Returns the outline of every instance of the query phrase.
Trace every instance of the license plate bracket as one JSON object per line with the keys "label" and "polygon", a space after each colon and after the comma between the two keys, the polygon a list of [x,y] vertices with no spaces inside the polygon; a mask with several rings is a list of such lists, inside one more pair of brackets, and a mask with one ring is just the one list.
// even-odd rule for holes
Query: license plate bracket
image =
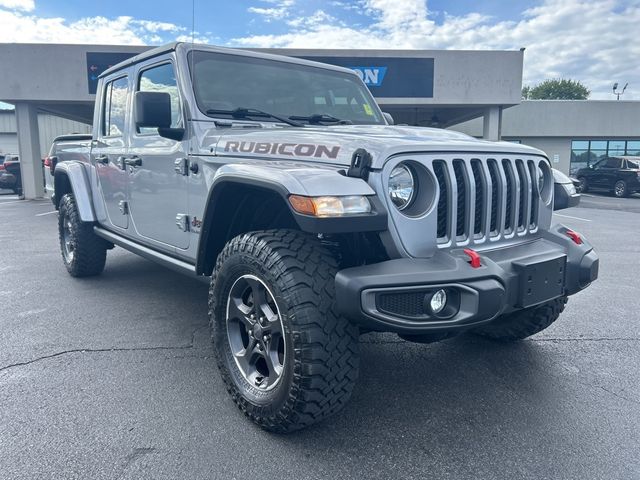
{"label": "license plate bracket", "polygon": [[566,268],[566,254],[552,254],[548,255],[536,256],[517,261],[513,263],[514,269],[518,272],[519,283],[518,307],[524,308],[532,306],[561,296],[564,292]]}

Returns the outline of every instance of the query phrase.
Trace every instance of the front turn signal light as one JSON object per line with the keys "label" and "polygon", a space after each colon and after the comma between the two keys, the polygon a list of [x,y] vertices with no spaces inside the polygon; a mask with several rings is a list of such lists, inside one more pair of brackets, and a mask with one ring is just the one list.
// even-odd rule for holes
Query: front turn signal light
{"label": "front turn signal light", "polygon": [[299,195],[289,195],[289,201],[292,207],[296,212],[307,215],[319,217],[336,217],[371,213],[371,204],[366,196],[359,195],[347,196],[327,196],[311,197]]}

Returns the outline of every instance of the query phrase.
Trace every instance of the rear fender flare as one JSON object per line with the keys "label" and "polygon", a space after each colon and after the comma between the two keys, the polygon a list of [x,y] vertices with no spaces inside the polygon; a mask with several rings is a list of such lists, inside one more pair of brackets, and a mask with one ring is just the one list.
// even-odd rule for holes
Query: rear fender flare
{"label": "rear fender flare", "polygon": [[57,164],[55,169],[54,184],[56,208],[58,207],[61,197],[67,193],[72,193],[75,198],[77,207],[80,217],[83,222],[94,222],[97,220],[93,206],[90,183],[85,167],[81,162],[65,161]]}

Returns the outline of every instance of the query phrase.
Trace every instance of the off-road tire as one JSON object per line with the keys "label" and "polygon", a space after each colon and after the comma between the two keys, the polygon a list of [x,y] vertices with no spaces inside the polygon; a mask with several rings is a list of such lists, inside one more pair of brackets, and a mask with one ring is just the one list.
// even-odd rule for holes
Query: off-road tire
{"label": "off-road tire", "polygon": [[[82,277],[98,275],[103,271],[105,265],[108,242],[94,234],[92,223],[82,221],[78,212],[74,196],[66,193],[60,200],[58,216],[58,228],[61,252],[64,264],[69,274],[74,277]],[[73,246],[73,255],[69,256],[65,251],[65,224],[68,218],[69,236]]]}
{"label": "off-road tire", "polygon": [[579,182],[580,180],[580,185],[578,188],[578,193],[588,193],[589,189],[588,181],[586,177],[578,177]]}
{"label": "off-road tire", "polygon": [[538,306],[526,309],[500,317],[489,325],[475,329],[473,333],[496,340],[505,342],[518,341],[540,332],[548,327],[556,320],[563,311],[567,302],[567,297],[561,297]]}
{"label": "off-road tire", "polygon": [[614,185],[613,193],[615,197],[619,198],[623,198],[627,197],[631,194],[630,193],[627,182],[623,180],[618,180]]}
{"label": "off-road tire", "polygon": [[[337,262],[328,250],[322,246],[315,236],[292,230],[269,230],[246,233],[230,240],[219,255],[212,276],[209,297],[209,315],[214,349],[222,378],[234,402],[252,421],[268,431],[284,433],[310,426],[341,410],[349,400],[357,379],[359,366],[358,345],[359,329],[336,313],[334,298],[334,280],[337,270]],[[260,279],[273,294],[282,322],[286,352],[283,369],[279,380],[269,392],[261,392],[247,380],[234,360],[227,331],[227,303],[233,284],[242,276],[252,275]]]}

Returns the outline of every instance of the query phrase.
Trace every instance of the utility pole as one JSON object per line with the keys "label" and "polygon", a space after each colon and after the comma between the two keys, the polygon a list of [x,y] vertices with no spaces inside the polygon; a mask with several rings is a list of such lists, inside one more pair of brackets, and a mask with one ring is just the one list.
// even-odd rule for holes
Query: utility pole
{"label": "utility pole", "polygon": [[623,95],[628,85],[628,83],[625,84],[621,91],[619,91],[617,90],[618,86],[618,82],[615,82],[613,86],[613,94],[617,96],[617,100],[620,100],[620,96]]}

